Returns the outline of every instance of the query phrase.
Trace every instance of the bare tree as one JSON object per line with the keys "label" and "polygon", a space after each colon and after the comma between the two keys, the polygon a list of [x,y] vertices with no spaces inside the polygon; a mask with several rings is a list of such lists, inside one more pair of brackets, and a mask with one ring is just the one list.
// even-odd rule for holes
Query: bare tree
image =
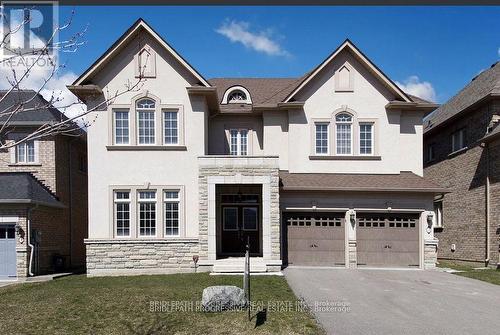
{"label": "bare tree", "polygon": [[[132,91],[139,91],[145,80],[144,74],[147,64],[147,58],[142,65],[138,75],[133,82],[125,82],[122,90],[113,92],[105,91],[101,100],[90,108],[86,108],[83,102],[77,98],[73,101],[65,101],[57,91],[53,91],[47,94],[47,88],[56,75],[64,71],[66,65],[59,62],[57,54],[69,54],[74,53],[87,43],[83,39],[85,35],[87,28],[72,34],[70,30],[73,23],[74,11],[62,24],[54,28],[50,37],[45,41],[44,45],[31,50],[15,49],[10,47],[10,41],[16,33],[29,25],[31,17],[25,17],[23,21],[6,30],[0,41],[0,49],[9,55],[0,60],[0,64],[10,74],[1,79],[8,83],[8,88],[0,92],[0,150],[4,150],[25,142],[50,136],[62,134],[70,136],[81,136],[83,130],[90,126],[91,122],[84,120],[86,115],[99,110],[111,103],[120,96]],[[8,138],[10,133],[17,132],[15,120],[24,113],[35,112],[54,107],[58,108],[63,114],[57,122],[52,121],[44,123],[16,138]],[[47,67],[39,85],[35,87],[29,87],[29,79],[40,64]],[[78,112],[71,115],[65,115],[64,111],[78,106]],[[71,36],[67,39],[56,41],[56,36],[60,36],[65,31]],[[40,99],[41,91],[45,91],[45,99]]]}

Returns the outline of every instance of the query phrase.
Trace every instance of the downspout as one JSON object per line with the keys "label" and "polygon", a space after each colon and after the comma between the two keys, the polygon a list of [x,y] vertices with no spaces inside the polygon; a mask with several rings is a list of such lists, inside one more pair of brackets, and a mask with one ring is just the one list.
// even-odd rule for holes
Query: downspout
{"label": "downspout", "polygon": [[34,246],[31,242],[31,213],[34,209],[38,208],[38,204],[37,204],[33,207],[28,208],[27,217],[27,241],[28,245],[30,248],[30,257],[29,261],[28,272],[29,276],[34,276],[34,275],[32,271],[33,258],[34,254]]}

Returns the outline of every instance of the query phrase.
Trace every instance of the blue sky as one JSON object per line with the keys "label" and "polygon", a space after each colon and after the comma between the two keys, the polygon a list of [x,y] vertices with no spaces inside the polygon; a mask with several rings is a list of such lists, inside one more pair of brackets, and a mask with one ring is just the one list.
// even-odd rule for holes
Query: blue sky
{"label": "blue sky", "polygon": [[71,31],[82,30],[88,23],[88,29],[85,36],[86,44],[75,53],[61,56],[67,65],[66,72],[79,75],[117,39],[138,17],[142,17],[157,31],[206,78],[219,77],[293,77],[302,75],[316,66],[346,38],[350,39],[393,80],[403,85],[411,92],[432,97],[439,102],[444,102],[470,81],[472,77],[500,59],[500,7],[156,7],[150,6],[118,7],[65,6],[60,8],[60,21],[67,17],[72,10],[76,10]]}

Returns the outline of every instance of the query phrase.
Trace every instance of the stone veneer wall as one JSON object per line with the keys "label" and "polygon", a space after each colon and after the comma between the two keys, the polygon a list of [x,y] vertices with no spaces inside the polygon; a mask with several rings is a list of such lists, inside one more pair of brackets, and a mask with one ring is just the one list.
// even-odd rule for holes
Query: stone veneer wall
{"label": "stone veneer wall", "polygon": [[87,272],[88,276],[110,275],[153,274],[158,274],[180,272],[194,272],[194,267],[193,256],[198,254],[198,239],[194,238],[181,238],[174,240],[86,240],[87,266]]}
{"label": "stone veneer wall", "polygon": [[437,254],[438,240],[434,240],[432,241],[425,241],[424,246],[424,269],[432,269],[436,267],[437,259]]}
{"label": "stone veneer wall", "polygon": [[[209,252],[209,190],[208,177],[241,177],[246,180],[246,177],[266,176],[270,178],[270,211],[269,215],[270,227],[271,260],[280,260],[281,256],[279,194],[279,182],[278,157],[236,157],[206,156],[199,159],[200,164],[198,181],[199,185],[199,234],[200,248],[199,252],[200,260],[207,260]],[[264,196],[262,202],[266,201]],[[269,266],[267,270],[272,270]],[[246,183],[242,180],[242,184]]]}

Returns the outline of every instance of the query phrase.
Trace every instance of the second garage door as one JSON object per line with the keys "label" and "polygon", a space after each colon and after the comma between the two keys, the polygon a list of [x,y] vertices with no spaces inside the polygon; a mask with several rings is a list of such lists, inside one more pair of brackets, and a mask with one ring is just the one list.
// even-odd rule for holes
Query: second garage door
{"label": "second garage door", "polygon": [[374,214],[357,214],[357,260],[358,266],[391,267],[419,267],[419,226],[418,222],[419,218],[418,214],[392,214],[388,215]]}
{"label": "second garage door", "polygon": [[345,249],[344,216],[340,213],[285,213],[284,218],[287,230],[287,264],[292,265],[321,266],[340,266],[345,264]]}

